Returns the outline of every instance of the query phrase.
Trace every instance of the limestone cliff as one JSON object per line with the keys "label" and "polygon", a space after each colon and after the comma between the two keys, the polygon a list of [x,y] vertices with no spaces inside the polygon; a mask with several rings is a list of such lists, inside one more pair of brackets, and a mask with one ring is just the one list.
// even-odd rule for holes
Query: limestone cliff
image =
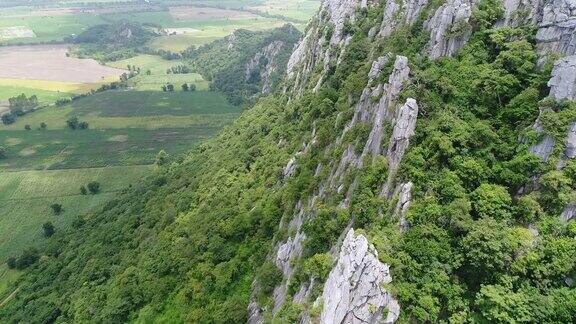
{"label": "limestone cliff", "polygon": [[[420,54],[432,60],[455,56],[469,40],[474,30],[474,13],[480,4],[480,0],[448,0],[441,3],[430,3],[426,0],[387,1],[380,6],[373,1],[347,0],[326,0],[308,27],[304,36],[295,47],[287,64],[284,92],[290,99],[318,91],[332,71],[338,67],[352,37],[349,25],[360,19],[363,12],[376,8],[381,11],[380,20],[367,28],[367,37],[375,45],[370,49],[366,63],[369,68],[364,76],[367,82],[357,98],[348,97],[351,118],[338,133],[335,142],[322,149],[323,159],[316,166],[314,176],[324,175],[315,184],[311,195],[298,201],[292,214],[281,222],[279,230],[288,233],[275,244],[270,256],[283,275],[283,282],[274,288],[272,309],[264,310],[250,306],[258,314],[252,317],[258,319],[262,312],[273,318],[289,300],[298,304],[313,303],[322,310],[319,318],[312,318],[310,313],[303,312],[300,322],[343,323],[361,323],[394,322],[401,312],[401,306],[381,284],[394,285],[387,265],[378,261],[377,254],[363,235],[355,236],[351,222],[340,236],[339,245],[333,245],[330,252],[335,261],[318,299],[310,300],[313,289],[322,283],[314,279],[301,283],[291,296],[288,289],[294,282],[294,265],[300,260],[307,237],[305,227],[316,215],[316,210],[324,201],[337,199],[340,210],[348,209],[359,181],[358,172],[370,162],[380,157],[387,162],[387,177],[380,185],[380,197],[391,203],[390,216],[401,233],[411,230],[407,218],[412,198],[413,183],[405,179],[401,182],[397,180],[397,172],[414,135],[420,111],[418,96],[411,97],[402,95],[413,81],[408,57],[391,53],[378,52],[380,44],[384,43],[403,27],[421,28],[427,37]],[[504,15],[494,23],[498,27],[532,25],[537,26],[537,46],[543,58],[560,54],[561,58],[555,63],[549,84],[551,97],[557,100],[574,100],[576,93],[576,59],[574,55],[574,26],[575,4],[573,0],[503,0]],[[300,159],[316,149],[317,134],[315,126],[305,141],[285,162],[281,177],[285,183],[298,172]],[[533,125],[534,130],[542,135],[541,141],[529,148],[531,152],[547,162],[557,143],[554,138],[546,133],[539,118]],[[566,132],[566,148],[563,154],[565,159],[576,157],[576,122]],[[367,128],[367,136],[359,142],[346,142],[347,136],[359,127]],[[576,204],[570,204],[562,214],[564,219],[572,219],[576,214]],[[330,155],[334,146],[343,146],[336,157]]]}
{"label": "limestone cliff", "polygon": [[342,244],[337,262],[326,281],[320,301],[323,305],[323,310],[320,319],[320,323],[328,324],[335,323],[393,323],[399,316],[399,304],[390,293],[385,290],[384,285],[392,281],[389,271],[389,266],[380,262],[378,258],[378,253],[363,235],[355,235],[354,230],[350,228]]}

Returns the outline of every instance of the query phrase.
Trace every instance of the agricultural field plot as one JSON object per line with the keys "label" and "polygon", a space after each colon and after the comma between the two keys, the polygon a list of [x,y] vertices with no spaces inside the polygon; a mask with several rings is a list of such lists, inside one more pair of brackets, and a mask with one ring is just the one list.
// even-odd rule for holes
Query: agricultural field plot
{"label": "agricultural field plot", "polygon": [[120,69],[126,69],[128,65],[133,66],[140,68],[143,74],[146,70],[150,70],[153,75],[162,74],[166,74],[166,70],[171,67],[178,65],[179,61],[174,61],[166,60],[158,56],[152,55],[147,55],[143,54],[127,59],[112,62],[108,62],[107,65]]}
{"label": "agricultural field plot", "polygon": [[[209,88],[209,82],[203,79],[202,75],[195,73],[190,73],[188,74],[180,74],[158,75],[154,76],[140,75],[130,80],[128,84],[135,90],[142,91],[160,91],[163,84],[172,83],[179,91],[182,84],[186,83],[195,85],[197,91],[207,91]],[[207,97],[211,97],[215,95],[207,95]]]}
{"label": "agricultural field plot", "polygon": [[[32,31],[34,37],[13,38],[7,39],[0,39],[0,43],[11,44],[30,44],[47,42],[52,41],[61,41],[66,37],[78,34],[92,26],[105,23],[101,16],[88,13],[69,12],[65,12],[65,7],[55,12],[50,12],[37,14],[33,13],[24,14],[18,13],[8,13],[2,14],[0,9],[0,29],[13,28],[18,28]],[[29,31],[27,36],[32,36]]]}
{"label": "agricultural field plot", "polygon": [[145,129],[96,129],[80,130],[58,129],[54,130],[8,131],[0,132],[0,143],[6,147],[7,157],[0,162],[0,170],[29,170],[85,168],[124,165],[141,165],[154,163],[156,154],[162,149],[171,154],[178,154],[188,151],[196,144],[214,134],[219,128],[202,125],[195,127],[165,128],[149,130]]}
{"label": "agricultural field plot", "polygon": [[40,105],[47,105],[61,98],[69,97],[75,93],[80,93],[79,89],[83,89],[83,87],[77,87],[78,91],[73,90],[57,91],[43,90],[29,85],[23,86],[19,86],[7,85],[15,83],[13,79],[0,79],[0,113],[2,113],[2,107],[8,108],[8,99],[22,94],[29,96],[36,95]]}
{"label": "agricultural field plot", "polygon": [[169,12],[172,17],[176,20],[203,20],[226,19],[244,19],[255,18],[259,17],[258,15],[245,11],[225,9],[205,7],[183,6],[177,6],[175,7],[170,7]]}
{"label": "agricultural field plot", "polygon": [[220,32],[213,31],[212,33],[208,33],[204,31],[205,32],[200,33],[196,32],[178,34],[174,35],[170,35],[158,37],[152,40],[149,44],[152,48],[170,51],[175,52],[179,52],[183,51],[192,46],[197,47],[211,42],[219,38],[223,37]]}
{"label": "agricultural field plot", "polygon": [[[162,86],[168,83],[174,84],[177,89],[184,83],[195,84],[197,91],[207,90],[209,86],[209,82],[203,79],[201,75],[195,73],[181,74],[167,74],[168,69],[182,64],[182,61],[172,60],[165,60],[158,56],[148,55],[139,55],[132,58],[108,63],[106,63],[110,66],[118,68],[126,68],[129,66],[134,66],[141,69],[141,73],[128,81],[128,85],[135,90],[154,91],[160,91]],[[146,73],[150,70],[150,76]]]}
{"label": "agricultural field plot", "polygon": [[288,1],[284,0],[266,0],[263,4],[255,6],[251,6],[248,8],[253,9],[273,15],[281,15],[288,18],[295,19],[301,22],[306,22],[313,16],[320,5],[320,0],[292,0]]}
{"label": "agricultural field plot", "polygon": [[[121,190],[125,188],[150,171],[151,166],[124,166],[117,167],[65,170],[41,171],[0,172],[0,228],[0,260],[4,260],[11,255],[16,255],[19,251],[35,242],[43,241],[41,227],[43,223],[49,221],[53,223],[57,230],[66,226],[78,216],[84,216],[102,203],[108,200]],[[101,192],[95,195],[81,195],[79,189],[92,181],[98,181],[101,186]],[[58,215],[54,215],[49,206],[54,203],[62,204],[63,212]]]}
{"label": "agricultural field plot", "polygon": [[238,112],[238,108],[229,104],[223,96],[216,92],[199,91],[191,92],[178,91],[174,92],[144,91],[111,91],[111,92],[95,94],[72,103],[74,114],[81,116],[93,114],[103,117],[128,117],[151,116],[167,115],[174,116],[181,116],[201,114],[226,114]]}
{"label": "agricultural field plot", "polygon": [[126,71],[102,65],[91,59],[81,59],[68,56],[68,45],[36,45],[34,46],[18,46],[0,47],[0,78],[36,80],[78,83],[94,83],[109,82],[118,79],[121,74]]}

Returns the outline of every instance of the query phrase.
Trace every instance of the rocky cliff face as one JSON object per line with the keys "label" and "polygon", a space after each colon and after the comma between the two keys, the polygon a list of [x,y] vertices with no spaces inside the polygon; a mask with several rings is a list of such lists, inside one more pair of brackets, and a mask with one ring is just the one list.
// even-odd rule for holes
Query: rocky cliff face
{"label": "rocky cliff face", "polygon": [[259,51],[246,63],[245,70],[245,79],[247,83],[257,75],[259,80],[260,78],[262,85],[261,94],[268,94],[272,88],[272,82],[271,77],[272,73],[278,69],[277,60],[277,56],[285,45],[283,41],[274,41],[264,47]]}
{"label": "rocky cliff face", "polygon": [[[324,162],[317,165],[315,176],[325,171],[326,177],[317,184],[311,196],[298,202],[291,220],[280,225],[280,229],[292,234],[276,244],[272,255],[285,280],[274,291],[274,306],[271,312],[273,316],[280,310],[288,297],[296,303],[303,303],[309,296],[316,282],[300,283],[296,295],[288,296],[288,287],[293,281],[293,266],[301,257],[306,235],[304,231],[305,224],[314,218],[318,203],[336,196],[341,197],[338,206],[343,210],[348,208],[359,179],[356,172],[364,167],[367,162],[382,156],[388,163],[387,179],[381,185],[380,196],[394,203],[391,215],[397,223],[400,232],[408,231],[410,226],[406,218],[412,199],[413,182],[396,183],[396,173],[414,134],[420,108],[415,98],[402,98],[401,94],[411,82],[410,64],[407,57],[390,53],[380,56],[374,55],[374,48],[369,57],[371,64],[366,77],[368,81],[357,100],[349,102],[352,116],[332,145],[343,145],[347,135],[360,125],[369,129],[365,142],[345,144],[338,158],[329,157],[331,145],[326,149]],[[313,320],[308,313],[300,319],[304,323],[318,320],[322,323],[362,323],[393,322],[398,318],[401,307],[382,284],[393,284],[388,266],[378,261],[377,255],[363,235],[356,236],[349,225],[347,234],[342,233],[339,246],[333,246],[331,253],[336,261],[318,299],[309,301],[322,307],[321,316]],[[314,92],[321,86],[328,71],[338,65],[351,37],[346,25],[354,23],[361,11],[377,6],[373,2],[353,0],[326,0],[300,42],[296,45],[288,62],[285,92],[289,97],[298,97],[307,91]],[[441,4],[432,4],[425,0],[388,1],[381,7],[383,19],[369,29],[368,37],[375,44],[383,42],[400,28],[417,23],[430,36],[422,52],[432,60],[456,55],[471,37],[473,29],[473,14],[479,4],[480,0],[448,0]],[[576,99],[576,60],[574,54],[574,28],[575,2],[571,0],[503,0],[504,17],[495,23],[499,26],[538,25],[537,45],[543,57],[554,53],[563,56],[555,64],[549,84],[553,99]],[[302,147],[287,160],[282,175],[285,181],[298,171],[298,159],[312,150],[316,139],[316,128],[311,131],[310,141],[302,143]],[[529,149],[547,162],[556,144],[553,136],[543,135],[542,140]],[[567,130],[565,159],[576,157],[576,122]],[[570,204],[561,216],[567,220],[576,216],[576,205]],[[545,134],[542,124],[539,118],[533,126],[537,132]]]}
{"label": "rocky cliff face", "polygon": [[453,56],[468,40],[472,31],[469,21],[473,10],[477,3],[475,0],[449,0],[435,11],[434,15],[425,23],[425,28],[430,31],[430,40],[428,44],[428,54],[431,59],[436,59],[445,56]]}
{"label": "rocky cliff face", "polygon": [[389,271],[389,266],[380,262],[378,258],[378,253],[363,235],[356,236],[353,229],[350,229],[343,242],[338,256],[338,260],[325,283],[320,301],[323,305],[323,310],[320,319],[320,323],[330,324],[335,323],[393,323],[399,316],[399,304],[390,293],[385,290],[383,286],[392,281]]}

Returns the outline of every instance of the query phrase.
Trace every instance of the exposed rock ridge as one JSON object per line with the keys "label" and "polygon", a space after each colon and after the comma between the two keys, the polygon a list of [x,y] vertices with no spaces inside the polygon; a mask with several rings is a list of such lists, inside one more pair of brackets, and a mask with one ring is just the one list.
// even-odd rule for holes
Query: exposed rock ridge
{"label": "exposed rock ridge", "polygon": [[558,60],[555,62],[548,85],[550,88],[550,95],[557,100],[567,99],[572,100],[576,100],[576,55],[572,55]]}
{"label": "exposed rock ridge", "polygon": [[391,0],[386,2],[384,9],[383,18],[379,33],[379,36],[384,37],[390,36],[396,28],[402,25],[410,25],[414,23],[428,3],[428,0],[413,0],[401,1]]}
{"label": "exposed rock ridge", "polygon": [[284,42],[280,41],[273,41],[258,52],[246,63],[245,72],[245,80],[250,81],[253,77],[254,74],[258,74],[262,84],[261,94],[266,94],[270,93],[272,86],[271,74],[277,69],[276,58],[284,46]]}
{"label": "exposed rock ridge", "polygon": [[395,209],[394,213],[394,217],[400,220],[400,228],[401,232],[406,232],[409,228],[409,224],[406,218],[406,215],[410,206],[412,197],[412,192],[413,182],[402,183],[398,188],[398,200]]}
{"label": "exposed rock ridge", "polygon": [[477,4],[477,0],[449,0],[438,8],[430,19],[425,22],[424,26],[430,33],[430,39],[428,45],[428,57],[433,60],[445,56],[453,56],[468,40],[472,34],[472,30],[469,21],[473,9]]}
{"label": "exposed rock ridge", "polygon": [[553,52],[568,55],[572,55],[576,54],[576,0],[549,0],[543,7],[541,16],[542,16],[536,36],[536,40],[538,45],[539,50],[543,53]]}
{"label": "exposed rock ridge", "polygon": [[[408,66],[408,59],[403,56],[397,56],[395,60],[394,67],[385,85],[379,84],[375,86],[371,86],[372,81],[377,78],[382,71],[382,66],[384,66],[389,58],[385,56],[379,58],[373,63],[372,68],[369,74],[370,81],[363,91],[360,99],[355,106],[354,116],[350,122],[345,128],[338,142],[341,142],[347,132],[359,123],[367,123],[371,124],[371,131],[360,155],[356,155],[354,147],[351,144],[346,148],[341,157],[339,162],[335,167],[329,178],[328,187],[334,189],[339,193],[341,192],[344,179],[346,173],[351,167],[358,168],[362,166],[363,157],[370,155],[375,157],[383,152],[382,143],[382,138],[384,134],[384,126],[386,122],[395,122],[394,118],[397,109],[396,104],[398,97],[409,77],[410,69]],[[353,189],[352,185],[349,191]]]}
{"label": "exposed rock ridge", "polygon": [[503,0],[504,18],[497,22],[496,26],[520,26],[526,24],[535,24],[541,20],[541,8],[543,4],[543,0]]}
{"label": "exposed rock ridge", "polygon": [[[389,292],[384,289],[383,285],[392,281],[389,271],[389,265],[379,262],[377,251],[363,235],[355,236],[354,230],[350,228],[342,244],[337,263],[331,271],[325,284],[322,296],[323,310],[321,314],[320,323],[330,324],[335,323],[393,323],[399,316],[400,308],[398,303]],[[384,310],[387,310],[387,316],[383,318]]]}
{"label": "exposed rock ridge", "polygon": [[364,7],[368,5],[368,1],[352,0],[324,0],[316,17],[310,24],[305,36],[296,46],[287,64],[287,70],[288,80],[292,80],[292,92],[297,95],[300,95],[305,87],[309,85],[309,79],[318,65],[323,71],[316,82],[310,86],[316,90],[320,87],[331,62],[338,62],[350,39],[350,35],[346,35],[345,24],[348,20],[351,24],[354,22],[356,10],[360,7]]}

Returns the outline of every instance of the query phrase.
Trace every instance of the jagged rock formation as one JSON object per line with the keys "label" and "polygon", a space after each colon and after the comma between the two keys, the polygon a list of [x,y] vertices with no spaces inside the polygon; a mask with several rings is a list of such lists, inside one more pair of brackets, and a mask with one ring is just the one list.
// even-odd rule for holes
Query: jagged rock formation
{"label": "jagged rock formation", "polygon": [[561,53],[565,55],[571,55],[576,54],[576,1],[572,0],[551,0],[546,3],[542,9],[541,19],[536,37],[539,49],[543,52],[552,52]]}
{"label": "jagged rock formation", "polygon": [[398,201],[395,208],[394,216],[400,220],[400,228],[402,232],[407,231],[409,227],[409,223],[406,219],[406,215],[411,202],[412,196],[412,192],[413,182],[408,182],[400,185],[398,189]]}
{"label": "jagged rock formation", "polygon": [[428,0],[410,0],[406,1],[387,1],[384,9],[383,20],[380,28],[379,35],[382,37],[390,36],[395,29],[402,24],[409,25],[413,24],[428,3]]}
{"label": "jagged rock formation", "polygon": [[443,56],[453,56],[468,40],[472,32],[469,22],[473,9],[478,2],[474,0],[449,0],[443,4],[425,24],[425,28],[430,32],[430,40],[428,46],[428,51],[430,59],[436,59]]}
{"label": "jagged rock formation", "polygon": [[576,123],[572,123],[568,132],[566,139],[566,147],[564,153],[565,157],[571,159],[575,157],[576,157]]}
{"label": "jagged rock formation", "polygon": [[262,84],[262,94],[269,94],[272,88],[271,74],[278,68],[276,59],[285,44],[281,41],[273,41],[259,51],[246,63],[245,74],[245,79],[248,83],[257,75]]}
{"label": "jagged rock formation", "polygon": [[[392,279],[389,273],[389,266],[379,261],[377,252],[373,246],[369,245],[368,240],[362,235],[355,236],[354,230],[350,228],[341,247],[337,263],[331,271],[325,284],[322,296],[323,310],[321,314],[320,323],[392,323],[398,318],[400,309],[397,301],[383,288],[384,284],[390,283]],[[384,310],[387,310],[387,316],[383,318]]]}
{"label": "jagged rock formation", "polygon": [[525,24],[535,24],[540,18],[540,12],[542,4],[542,0],[503,0],[504,14],[504,18],[496,24],[502,26],[519,26]]}
{"label": "jagged rock formation", "polygon": [[[274,261],[284,275],[284,282],[274,289],[274,315],[285,302],[288,286],[292,278],[294,262],[301,257],[304,238],[303,225],[313,218],[317,202],[337,194],[343,197],[337,207],[348,208],[351,196],[358,183],[358,178],[348,177],[372,158],[382,156],[388,161],[388,176],[379,194],[390,201],[394,198],[392,217],[398,220],[401,233],[410,229],[406,216],[412,200],[412,182],[395,183],[396,173],[415,130],[419,108],[416,99],[410,97],[399,103],[400,94],[411,80],[407,57],[389,53],[378,57],[370,56],[372,64],[367,76],[368,81],[358,100],[352,103],[353,115],[333,145],[342,145],[342,154],[337,158],[317,165],[315,176],[323,169],[328,174],[318,184],[312,196],[296,204],[292,221],[279,227],[293,234],[275,245]],[[362,236],[355,237],[351,229],[344,238],[336,266],[332,270],[324,287],[321,299],[323,306],[320,323],[351,323],[393,322],[399,315],[399,306],[389,294],[374,282],[390,282],[387,266],[378,262],[375,252],[370,252],[366,238]],[[302,39],[294,48],[287,65],[287,85],[284,90],[290,97],[301,95],[307,89],[313,91],[319,89],[330,66],[338,65],[350,38],[345,27],[347,22],[354,23],[357,8],[370,6],[370,2],[355,0],[326,0]],[[431,60],[446,56],[453,56],[466,44],[472,33],[471,16],[479,0],[448,0],[436,8],[426,0],[387,1],[383,8],[383,19],[367,33],[373,39],[391,36],[399,27],[416,23],[424,11],[432,9],[422,27],[431,36],[425,49]],[[573,14],[569,0],[555,0],[544,3],[540,0],[503,0],[505,15],[497,24],[501,26],[518,26],[528,23],[539,24],[539,47],[541,51],[552,49],[568,55],[571,50],[571,38],[566,36]],[[574,97],[574,59],[569,57],[557,62],[550,82],[551,94],[555,99]],[[541,142],[529,150],[547,162],[554,150],[554,137],[546,135],[539,118],[533,126],[538,133],[544,134]],[[345,135],[359,125],[369,127],[369,134],[365,143],[344,143]],[[283,170],[283,179],[291,178],[297,168],[297,157],[307,152],[311,143],[304,144],[287,162]],[[314,281],[300,284],[292,300],[298,303],[306,301]],[[576,123],[568,134],[565,156],[570,158],[576,155]],[[394,64],[386,83],[379,82],[384,69],[394,59]],[[570,206],[562,216],[570,220],[576,212],[576,207]],[[306,312],[301,319],[304,324],[312,321]],[[388,309],[387,319],[382,318],[383,309]],[[331,252],[335,257],[338,252],[333,247]]]}
{"label": "jagged rock formation", "polygon": [[288,62],[287,69],[288,78],[293,80],[293,89],[296,94],[300,94],[308,84],[312,72],[316,66],[321,64],[323,71],[320,75],[314,86],[315,91],[319,88],[323,81],[324,76],[329,67],[330,62],[337,59],[345,48],[350,37],[344,29],[346,21],[353,23],[355,16],[355,12],[358,7],[367,5],[366,1],[359,2],[358,0],[324,0],[316,19],[312,21],[305,36],[296,46]]}
{"label": "jagged rock formation", "polygon": [[548,83],[550,90],[550,95],[557,100],[568,99],[572,100],[576,99],[576,55],[572,55],[561,59],[555,62],[552,72],[552,76]]}
{"label": "jagged rock formation", "polygon": [[416,126],[416,121],[418,113],[418,106],[415,99],[409,97],[406,102],[398,111],[393,131],[388,148],[387,156],[389,163],[389,169],[396,170],[409,144],[410,137],[414,135],[414,131]]}

